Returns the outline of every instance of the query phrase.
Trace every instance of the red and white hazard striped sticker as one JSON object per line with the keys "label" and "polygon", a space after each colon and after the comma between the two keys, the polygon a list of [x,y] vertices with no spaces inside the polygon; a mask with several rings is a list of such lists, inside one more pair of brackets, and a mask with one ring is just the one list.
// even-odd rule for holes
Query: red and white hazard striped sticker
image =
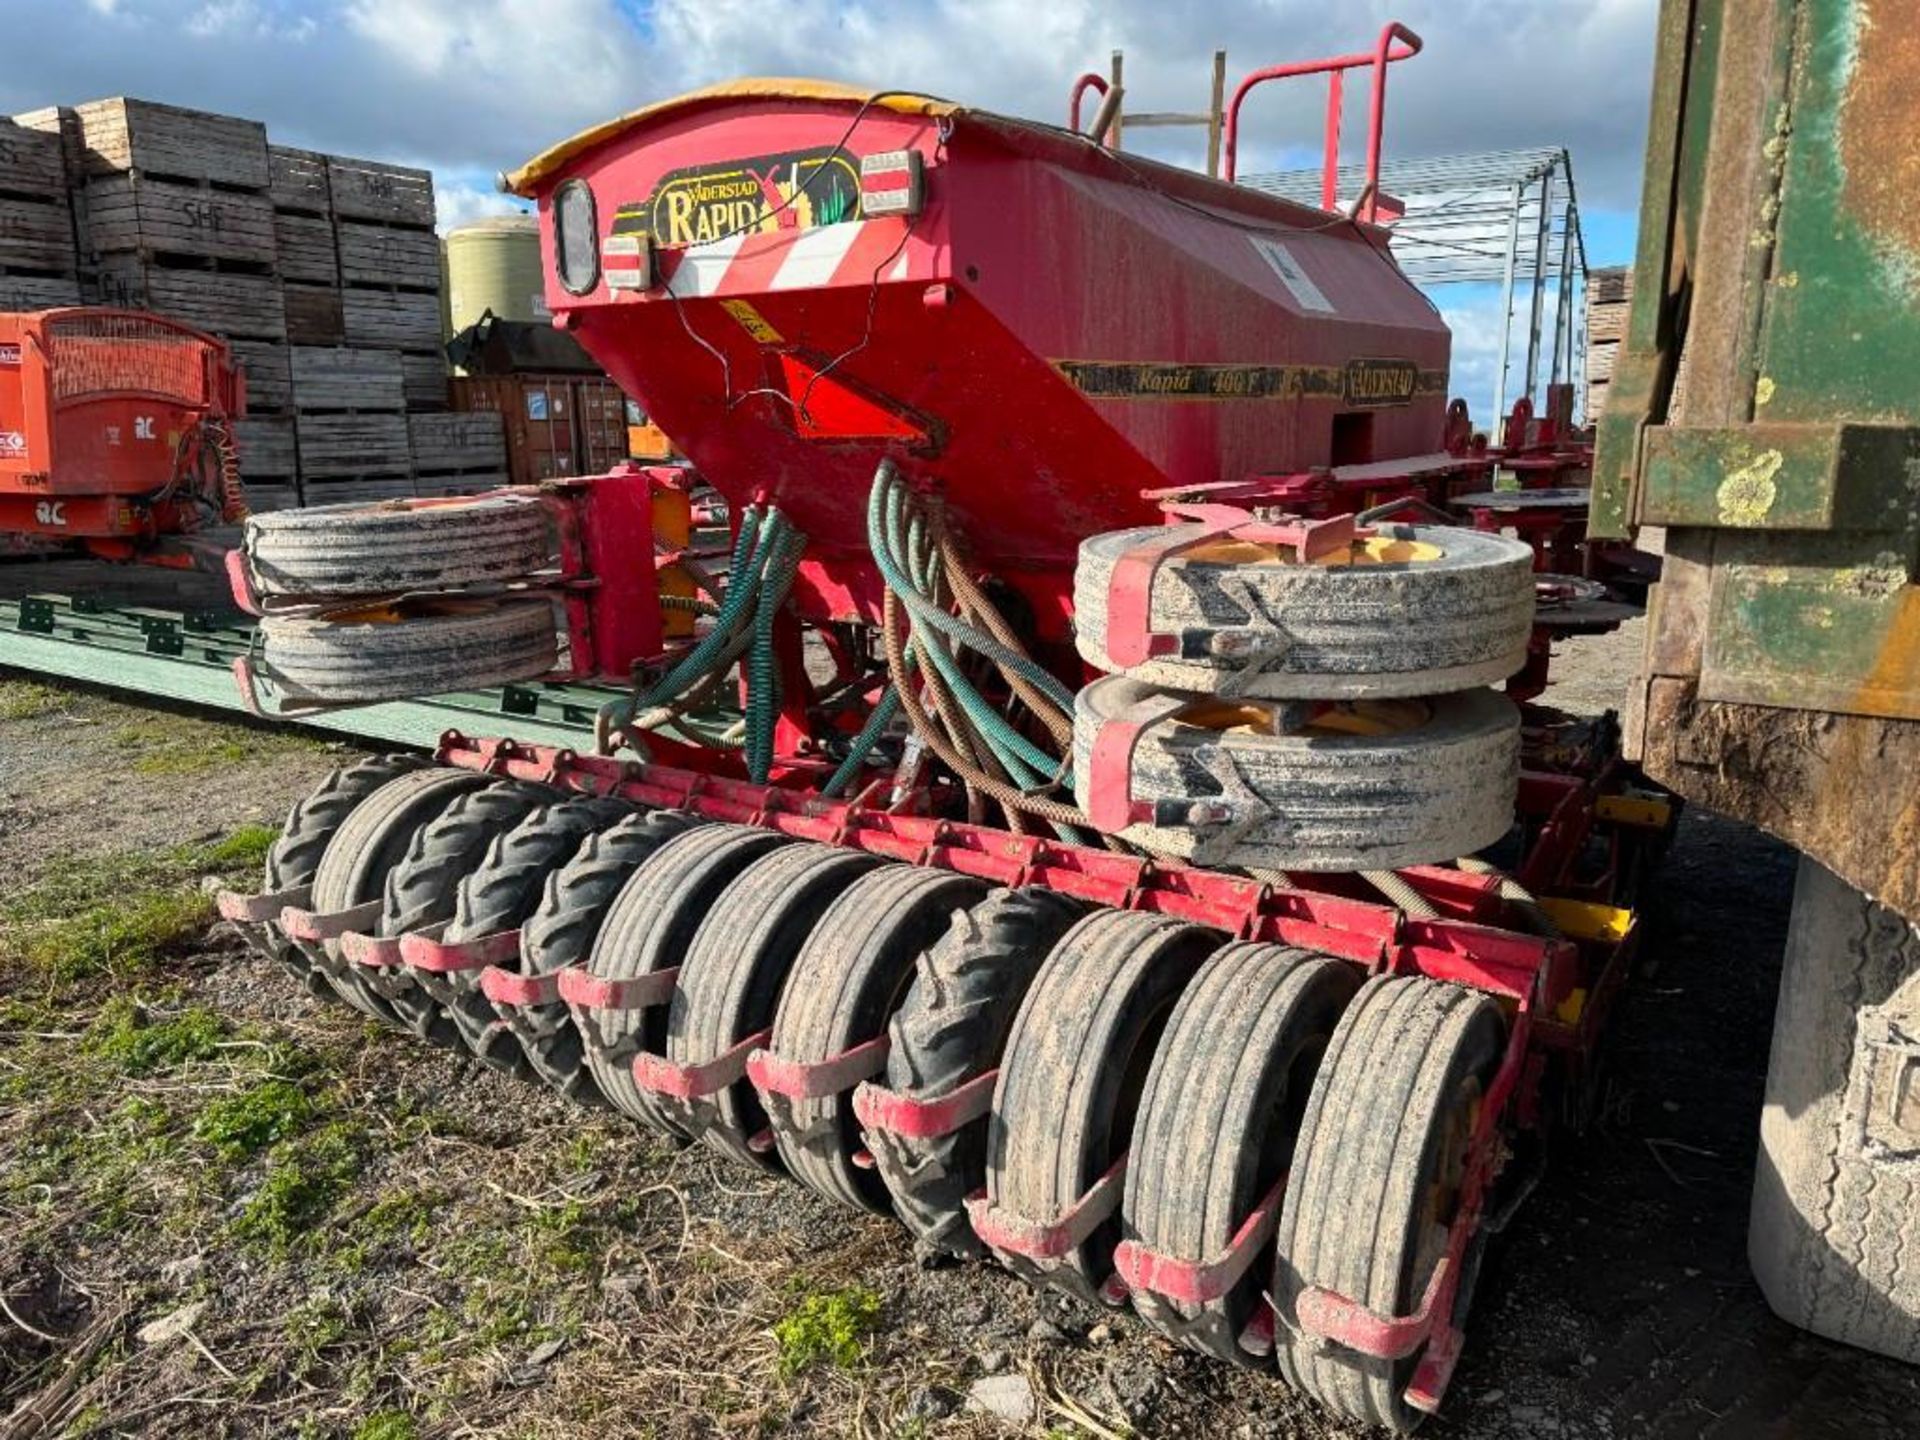
{"label": "red and white hazard striped sticker", "polygon": [[804,230],[738,234],[659,257],[667,291],[678,298],[785,291],[913,279],[913,262],[900,221],[882,220],[849,222]]}

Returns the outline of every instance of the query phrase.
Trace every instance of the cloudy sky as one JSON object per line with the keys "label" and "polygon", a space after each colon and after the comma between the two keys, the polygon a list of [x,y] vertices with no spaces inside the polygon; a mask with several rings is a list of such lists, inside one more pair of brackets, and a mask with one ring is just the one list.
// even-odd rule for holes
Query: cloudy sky
{"label": "cloudy sky", "polygon": [[[0,0],[0,114],[123,93],[263,119],[275,141],[428,165],[437,172],[443,225],[502,205],[488,179],[576,129],[664,95],[739,74],[811,75],[891,88],[915,88],[994,109],[1059,121],[1070,77],[1126,50],[1129,110],[1204,109],[1212,49],[1228,50],[1230,76],[1264,63],[1363,48],[1385,18],[1400,18],[1425,37],[1425,53],[1395,69],[1389,96],[1389,155],[1420,156],[1545,145],[1570,147],[1593,262],[1610,264],[1630,257],[1658,0],[885,0]],[[1249,102],[1242,168],[1251,171],[1311,164],[1317,153],[1323,91],[1313,83],[1271,87]],[[1463,287],[1435,295],[1456,325],[1456,376],[1468,394],[1489,393],[1499,297]],[[1197,163],[1199,142],[1178,131],[1153,136],[1167,158]],[[1348,125],[1364,126],[1356,88]]]}

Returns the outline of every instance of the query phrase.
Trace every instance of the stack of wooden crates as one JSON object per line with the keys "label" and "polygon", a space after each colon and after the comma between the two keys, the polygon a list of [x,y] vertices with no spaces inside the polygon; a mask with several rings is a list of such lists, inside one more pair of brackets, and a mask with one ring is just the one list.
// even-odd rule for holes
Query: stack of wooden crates
{"label": "stack of wooden crates", "polygon": [[1587,282],[1586,409],[1585,414],[1588,424],[1598,419],[1604,411],[1616,356],[1624,337],[1631,299],[1632,269],[1624,266],[1590,271]]}
{"label": "stack of wooden crates", "polygon": [[224,338],[247,370],[248,414],[238,427],[243,474],[255,509],[405,495],[467,492],[506,482],[504,436],[496,416],[449,413],[442,329],[442,273],[431,175],[424,170],[272,145],[260,123],[124,98],[31,112],[0,128],[0,309],[88,303],[151,309]]}

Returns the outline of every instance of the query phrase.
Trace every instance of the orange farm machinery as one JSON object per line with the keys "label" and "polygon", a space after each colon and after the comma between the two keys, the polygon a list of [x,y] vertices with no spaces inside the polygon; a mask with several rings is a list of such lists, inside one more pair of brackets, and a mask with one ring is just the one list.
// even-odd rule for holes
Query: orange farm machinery
{"label": "orange farm machinery", "polygon": [[246,516],[231,422],[244,410],[244,386],[227,347],[217,339],[151,313],[94,308],[0,314],[0,536],[84,550],[104,559],[165,558],[155,544]]}
{"label": "orange farm machinery", "polygon": [[[1540,707],[1549,639],[1619,619],[1553,528],[1515,526],[1494,477],[1512,474],[1565,519],[1590,457],[1560,417],[1517,410],[1491,445],[1447,397],[1449,333],[1392,260],[1377,182],[1351,215],[1301,206],[1114,150],[1093,137],[910,94],[772,79],[719,86],[615,120],[532,161],[510,184],[539,202],[553,315],[638,400],[725,504],[734,542],[724,555],[661,547],[658,507],[685,503],[688,470],[657,466],[463,500],[279,513],[254,520],[232,574],[263,635],[241,683],[290,711],[555,672],[632,679],[585,754],[449,733],[435,757],[360,761],[296,806],[257,895],[224,895],[223,912],[318,993],[855,1206],[896,1214],[929,1249],[983,1257],[1234,1363],[1271,1367],[1340,1412],[1405,1430],[1438,1406],[1457,1358],[1479,1259],[1536,1174],[1548,1128],[1582,1116],[1596,1038],[1634,943],[1633,890],[1673,816],[1618,760],[1613,724]],[[1375,169],[1386,72],[1420,42],[1392,26],[1373,51],[1272,74],[1370,72]],[[661,599],[662,567],[697,581]]]}

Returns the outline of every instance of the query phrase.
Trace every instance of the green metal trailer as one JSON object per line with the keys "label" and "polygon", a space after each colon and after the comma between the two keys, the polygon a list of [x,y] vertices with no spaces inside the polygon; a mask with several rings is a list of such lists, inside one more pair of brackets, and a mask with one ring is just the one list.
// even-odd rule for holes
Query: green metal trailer
{"label": "green metal trailer", "polygon": [[1694,802],[1766,828],[1803,852],[1775,1032],[1750,1232],[1750,1259],[1772,1306],[1788,1319],[1823,1334],[1920,1362],[1920,882],[1920,355],[1920,26],[1909,0],[1669,0],[1663,5],[1631,317],[1599,433],[1591,528],[1599,536],[1664,534],[1665,571],[1653,599],[1644,667],[1628,707],[1627,748],[1651,776]]}

